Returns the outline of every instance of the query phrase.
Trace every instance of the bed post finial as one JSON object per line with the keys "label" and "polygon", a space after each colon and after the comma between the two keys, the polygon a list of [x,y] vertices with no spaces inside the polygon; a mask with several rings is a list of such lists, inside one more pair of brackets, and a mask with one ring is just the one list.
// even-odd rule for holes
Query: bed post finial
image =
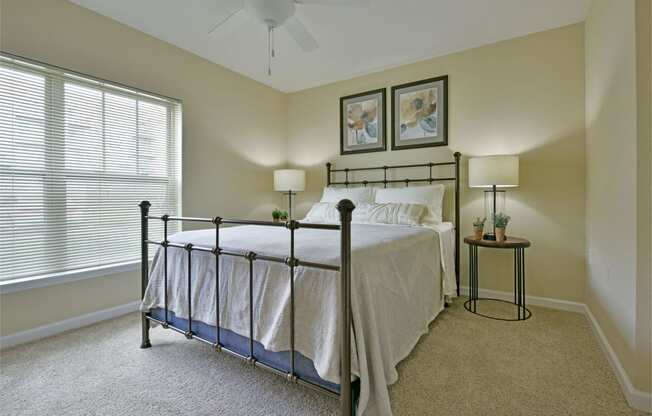
{"label": "bed post finial", "polygon": [[352,212],[355,208],[354,203],[348,199],[343,199],[338,202],[336,207],[340,213],[340,219],[342,222],[346,219],[349,223],[351,220]]}
{"label": "bed post finial", "polygon": [[[144,200],[139,205],[141,212],[141,299],[145,298],[144,297],[148,282],[148,217],[151,204],[149,201]],[[149,321],[144,312],[141,315],[142,336],[140,348],[147,348],[151,347],[149,336]]]}
{"label": "bed post finial", "polygon": [[352,326],[351,303],[351,228],[352,212],[355,208],[353,202],[347,199],[343,199],[337,204],[337,208],[340,214],[341,230],[341,262],[340,266],[341,288],[341,310],[339,319],[341,336],[341,355],[340,394],[340,407],[342,416],[349,416],[353,414],[353,406],[351,386],[351,330]]}

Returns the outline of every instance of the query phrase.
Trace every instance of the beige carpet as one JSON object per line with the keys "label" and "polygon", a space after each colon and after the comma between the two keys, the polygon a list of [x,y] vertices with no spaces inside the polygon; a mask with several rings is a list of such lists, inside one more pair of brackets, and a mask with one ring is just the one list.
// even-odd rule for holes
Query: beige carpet
{"label": "beige carpet", "polygon": [[[196,341],[188,341],[181,335],[159,328],[152,330],[153,349],[139,350],[139,318],[135,314],[1,352],[0,415],[331,415],[337,413],[337,401],[296,385],[289,384],[277,376],[247,366],[235,358],[212,352],[210,348]],[[390,388],[394,415],[637,415],[627,405],[616,380],[585,318],[577,314],[533,307],[533,318],[525,322],[509,323],[486,319],[470,314],[457,302],[438,317],[408,359],[399,366],[400,380]]]}

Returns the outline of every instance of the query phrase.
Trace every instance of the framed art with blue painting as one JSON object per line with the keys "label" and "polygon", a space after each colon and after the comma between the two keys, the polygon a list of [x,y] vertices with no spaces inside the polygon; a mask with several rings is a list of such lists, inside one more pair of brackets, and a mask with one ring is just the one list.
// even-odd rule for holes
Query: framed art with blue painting
{"label": "framed art with blue painting", "polygon": [[448,76],[437,77],[392,87],[392,150],[397,150],[427,147],[444,146],[448,145],[448,117],[447,112],[448,90]]}
{"label": "framed art with blue painting", "polygon": [[340,133],[341,155],[381,151],[386,150],[385,120],[386,110],[386,89],[378,89],[340,98]]}

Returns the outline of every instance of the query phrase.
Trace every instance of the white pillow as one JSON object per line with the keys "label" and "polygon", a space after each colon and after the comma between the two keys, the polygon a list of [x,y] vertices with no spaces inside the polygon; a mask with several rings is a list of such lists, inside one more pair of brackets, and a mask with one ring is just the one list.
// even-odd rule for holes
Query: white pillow
{"label": "white pillow", "polygon": [[369,187],[347,188],[337,188],[325,187],[320,202],[336,203],[343,199],[350,199],[356,206],[360,203],[374,203],[374,188]]}
{"label": "white pillow", "polygon": [[[352,223],[375,224],[412,225],[419,225],[422,217],[427,208],[423,205],[417,204],[408,204],[386,203],[381,204],[373,203],[359,203],[354,210],[352,214]],[[327,202],[321,202],[313,205],[311,209],[304,220],[305,222],[322,223],[340,223],[340,214],[336,207],[337,203]]]}
{"label": "white pillow", "polygon": [[[333,202],[318,202],[313,205],[310,210],[307,214],[303,221],[313,223],[340,223],[340,216],[339,212],[336,207],[337,204]],[[354,213],[357,209],[357,206],[354,210]]]}
{"label": "white pillow", "polygon": [[382,224],[405,225],[420,225],[422,216],[427,209],[425,205],[417,204],[389,203],[374,203],[372,204],[361,204],[353,211],[352,222],[359,223]]}
{"label": "white pillow", "polygon": [[436,185],[420,186],[397,188],[378,188],[375,193],[375,203],[393,203],[416,204],[424,205],[429,209],[421,222],[425,224],[437,224],[443,222],[443,200],[445,188],[441,183]]}

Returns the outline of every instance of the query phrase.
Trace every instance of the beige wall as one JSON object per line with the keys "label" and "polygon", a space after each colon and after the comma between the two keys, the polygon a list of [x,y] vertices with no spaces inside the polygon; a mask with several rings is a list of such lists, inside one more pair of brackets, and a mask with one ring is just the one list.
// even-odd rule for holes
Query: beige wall
{"label": "beige wall", "polygon": [[[636,19],[636,13],[649,5],[635,0],[626,0],[615,3],[609,0],[594,0],[586,22],[586,121],[587,189],[586,196],[587,218],[587,285],[586,302],[614,349],[635,387],[644,391],[650,391],[650,362],[649,315],[650,244],[649,240],[650,216],[649,84],[650,80],[649,8],[644,19]],[[637,46],[648,50],[637,54]]]}
{"label": "beige wall", "polygon": [[[271,191],[271,172],[274,166],[285,164],[287,97],[283,94],[180,49],[63,0],[1,0],[0,48],[5,51],[137,87],[183,100],[183,209],[185,215],[262,217],[281,202],[279,195]],[[136,300],[139,295],[137,272],[11,294],[0,295],[0,334],[4,335]]]}
{"label": "beige wall", "polygon": [[[650,250],[650,261],[648,265],[650,272],[648,276],[642,275],[640,278],[639,291],[642,301],[640,304],[639,311],[641,318],[639,322],[640,334],[642,349],[641,347],[642,362],[647,363],[650,370],[647,374],[648,378],[647,389],[652,394],[652,246]],[[650,188],[652,188],[652,1],[648,0],[648,15],[649,55],[650,59],[649,70],[650,81],[648,85],[650,94],[649,119],[649,134],[648,138],[649,142],[650,170]],[[652,236],[652,191],[651,189],[649,201],[650,212],[649,223],[650,236]],[[645,387],[645,380],[640,386]],[[652,245],[652,242],[648,242]]]}
{"label": "beige wall", "polygon": [[652,253],[651,234],[647,232],[652,225],[652,171],[651,167],[652,157],[652,32],[652,0],[636,0],[636,33],[637,71],[638,161],[638,213],[637,217],[638,241],[636,337],[637,362],[644,370],[640,370],[634,374],[634,384],[643,391],[652,392]]}
{"label": "beige wall", "polygon": [[140,292],[140,276],[138,272],[116,274],[69,283],[55,285],[0,295],[0,336],[4,336],[97,311],[114,307],[138,300]]}
{"label": "beige wall", "polygon": [[[345,81],[290,94],[288,115],[289,159],[292,164],[309,168],[309,191],[299,195],[300,211],[305,212],[318,197],[325,181],[324,163],[331,160],[339,167],[347,167],[445,160],[451,158],[451,151],[458,151],[467,156],[498,154],[517,154],[521,157],[520,187],[508,191],[507,210],[512,219],[508,232],[531,239],[534,245],[527,253],[527,293],[533,295],[583,302],[584,296],[584,25],[577,24],[413,64]],[[445,74],[449,75],[449,149],[441,148],[379,152],[360,155],[339,156],[339,97],[372,89],[381,88]],[[481,287],[511,292],[513,283],[513,263],[509,252],[481,251]],[[482,191],[468,188],[465,165],[462,169],[461,231],[464,236],[470,234],[472,218],[483,215]],[[462,284],[467,285],[467,251],[462,247]]]}

